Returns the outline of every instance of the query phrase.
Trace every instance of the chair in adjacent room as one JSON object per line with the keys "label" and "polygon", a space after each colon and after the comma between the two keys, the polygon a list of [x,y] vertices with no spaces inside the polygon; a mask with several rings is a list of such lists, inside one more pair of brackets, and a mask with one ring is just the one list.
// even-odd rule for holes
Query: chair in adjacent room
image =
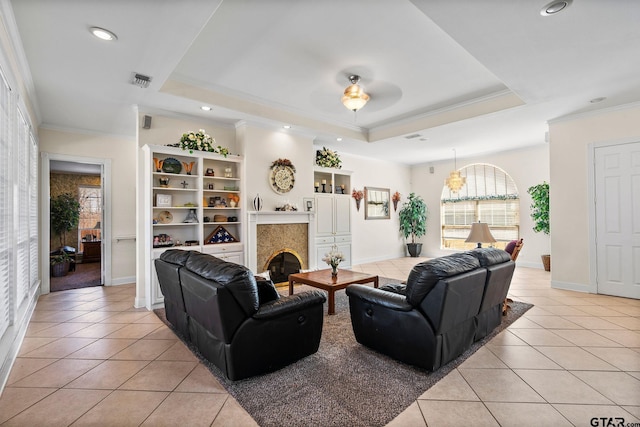
{"label": "chair in adjacent room", "polygon": [[[505,251],[510,254],[511,260],[515,262],[523,246],[523,237],[518,240],[513,240],[508,243],[505,248]],[[502,311],[503,315],[506,315],[509,307],[508,303],[513,301],[507,297],[504,302]]]}

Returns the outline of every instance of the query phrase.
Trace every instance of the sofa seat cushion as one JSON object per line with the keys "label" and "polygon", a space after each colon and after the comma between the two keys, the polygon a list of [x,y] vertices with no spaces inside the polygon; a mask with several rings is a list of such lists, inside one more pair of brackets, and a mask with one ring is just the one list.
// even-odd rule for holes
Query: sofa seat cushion
{"label": "sofa seat cushion", "polygon": [[480,264],[477,258],[467,253],[458,253],[430,260],[420,263],[413,267],[407,280],[406,295],[408,303],[415,307],[419,305],[430,291],[440,280],[468,272],[480,267]]}

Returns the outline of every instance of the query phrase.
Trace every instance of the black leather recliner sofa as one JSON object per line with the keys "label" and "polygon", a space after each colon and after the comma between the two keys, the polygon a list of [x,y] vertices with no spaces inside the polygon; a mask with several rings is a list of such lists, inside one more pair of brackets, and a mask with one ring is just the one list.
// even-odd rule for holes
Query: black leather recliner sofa
{"label": "black leather recliner sofa", "polygon": [[442,257],[423,262],[413,267],[405,285],[391,284],[377,289],[362,285],[350,285],[346,289],[349,300],[352,325],[356,339],[360,343],[400,361],[432,371],[449,362],[461,354],[477,340],[484,336],[500,323],[501,318],[496,318],[496,313],[500,314],[502,302],[506,296],[515,264],[508,258],[504,259],[498,252],[505,252],[491,247]]}
{"label": "black leather recliner sofa", "polygon": [[309,291],[281,298],[270,280],[257,280],[248,268],[200,252],[171,249],[164,252],[155,262],[159,283],[163,293],[167,320],[189,341],[194,344],[203,356],[218,367],[232,381],[276,370],[316,352],[320,342],[323,320],[323,304],[327,298],[321,291]]}

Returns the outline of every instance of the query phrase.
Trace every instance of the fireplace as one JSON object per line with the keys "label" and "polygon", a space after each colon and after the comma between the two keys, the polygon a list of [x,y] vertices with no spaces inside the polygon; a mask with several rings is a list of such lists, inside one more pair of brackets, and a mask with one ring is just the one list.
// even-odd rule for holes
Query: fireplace
{"label": "fireplace", "polygon": [[312,212],[250,212],[247,234],[247,248],[248,268],[257,273],[265,272],[272,258],[283,252],[290,252],[300,264],[299,269],[315,269],[315,259],[312,255],[315,236],[314,217]]}
{"label": "fireplace", "polygon": [[299,273],[303,266],[301,257],[296,251],[287,248],[274,252],[265,265],[264,271],[268,271],[271,279],[275,285],[284,284],[288,284],[288,274]]}

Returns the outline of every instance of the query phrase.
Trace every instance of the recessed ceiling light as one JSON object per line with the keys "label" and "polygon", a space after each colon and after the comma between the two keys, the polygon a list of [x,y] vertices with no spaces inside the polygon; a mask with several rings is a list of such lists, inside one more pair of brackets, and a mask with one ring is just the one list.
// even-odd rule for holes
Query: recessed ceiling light
{"label": "recessed ceiling light", "polygon": [[283,128],[286,129],[290,129],[291,127],[291,125],[283,125]]}
{"label": "recessed ceiling light", "polygon": [[343,139],[341,137],[337,137],[336,140],[336,141],[341,142]]}
{"label": "recessed ceiling light", "polygon": [[572,4],[572,0],[555,0],[545,5],[540,11],[541,16],[550,16],[558,13],[564,10]]}
{"label": "recessed ceiling light", "polygon": [[208,106],[201,106],[201,108],[200,106],[201,110],[207,111],[211,111],[212,109],[212,107]]}
{"label": "recessed ceiling light", "polygon": [[102,40],[109,41],[113,41],[117,40],[117,36],[112,32],[108,30],[98,27],[90,27],[90,32],[96,37]]}
{"label": "recessed ceiling light", "polygon": [[592,99],[588,102],[593,103],[598,103],[603,101],[607,98],[605,97],[599,97]]}

